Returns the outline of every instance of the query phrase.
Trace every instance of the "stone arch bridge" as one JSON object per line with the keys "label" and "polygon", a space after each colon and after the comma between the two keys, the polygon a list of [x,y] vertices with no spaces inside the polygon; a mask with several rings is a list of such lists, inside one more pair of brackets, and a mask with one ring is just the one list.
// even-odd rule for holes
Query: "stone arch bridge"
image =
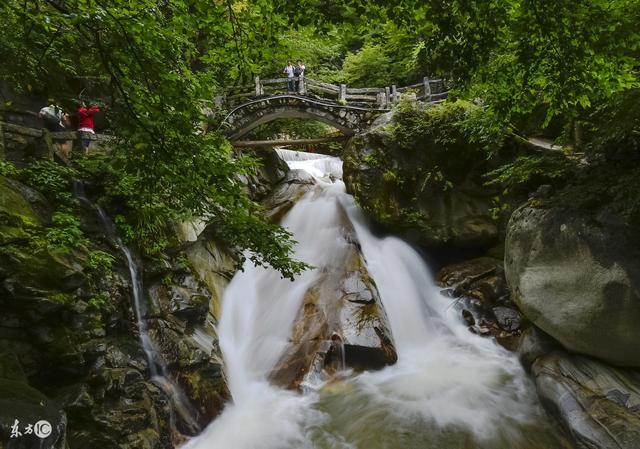
{"label": "stone arch bridge", "polygon": [[241,139],[257,126],[282,118],[299,118],[315,120],[325,123],[337,129],[345,136],[350,136],[366,130],[378,116],[391,110],[392,105],[405,96],[430,103],[442,102],[447,96],[442,80],[425,78],[422,83],[404,87],[393,86],[381,88],[349,88],[345,85],[336,85],[325,83],[302,77],[293,79],[283,78],[262,80],[256,76],[255,85],[234,87],[227,90],[225,95],[216,99],[217,106],[229,111],[222,124],[230,141],[242,146]]}

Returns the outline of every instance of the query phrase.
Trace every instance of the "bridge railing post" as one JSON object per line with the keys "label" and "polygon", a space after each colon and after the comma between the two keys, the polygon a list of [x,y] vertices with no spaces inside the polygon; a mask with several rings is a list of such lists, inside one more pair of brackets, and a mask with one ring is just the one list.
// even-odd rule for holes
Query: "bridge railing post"
{"label": "bridge railing post", "polygon": [[392,102],[391,99],[390,87],[386,86],[385,89],[385,106],[389,108]]}
{"label": "bridge railing post", "polygon": [[260,96],[264,93],[262,85],[259,76],[256,76],[255,79],[255,94],[256,96]]}
{"label": "bridge railing post", "polygon": [[340,87],[338,95],[338,101],[341,102],[346,102],[346,97],[347,85],[345,84],[340,84]]}
{"label": "bridge railing post", "polygon": [[391,88],[391,95],[392,101],[393,103],[397,103],[399,101],[398,90],[397,92],[397,87],[396,85],[392,85]]}
{"label": "bridge railing post", "polygon": [[424,98],[427,102],[431,102],[432,95],[431,90],[430,81],[429,83],[429,78],[425,76],[423,79],[424,94]]}
{"label": "bridge railing post", "polygon": [[306,93],[306,89],[305,85],[304,78],[303,76],[299,76],[298,79],[298,93],[302,95]]}

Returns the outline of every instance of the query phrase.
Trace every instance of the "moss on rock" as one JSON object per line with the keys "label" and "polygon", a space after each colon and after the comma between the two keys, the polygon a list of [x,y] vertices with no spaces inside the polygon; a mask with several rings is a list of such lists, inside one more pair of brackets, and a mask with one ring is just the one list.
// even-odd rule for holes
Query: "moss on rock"
{"label": "moss on rock", "polygon": [[344,177],[348,191],[354,195],[361,206],[376,220],[413,241],[426,246],[447,245],[464,248],[472,247],[487,248],[496,243],[498,227],[491,215],[493,192],[483,186],[481,176],[487,169],[487,155],[501,146],[501,137],[497,134],[480,135],[478,122],[483,110],[469,103],[458,101],[429,107],[409,103],[401,104],[383,123],[364,134],[351,139],[344,154]]}

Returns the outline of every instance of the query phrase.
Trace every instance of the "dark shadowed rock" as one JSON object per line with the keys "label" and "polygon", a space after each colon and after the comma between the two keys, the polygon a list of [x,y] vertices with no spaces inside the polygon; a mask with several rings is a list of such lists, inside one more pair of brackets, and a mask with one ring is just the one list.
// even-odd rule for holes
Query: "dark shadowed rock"
{"label": "dark shadowed rock", "polygon": [[521,362],[526,369],[529,370],[534,362],[539,358],[557,349],[560,349],[560,345],[550,336],[534,326],[531,326],[524,331],[520,340],[517,350]]}
{"label": "dark shadowed rock", "polygon": [[453,296],[463,296],[476,299],[487,307],[502,305],[508,298],[508,292],[504,272],[502,260],[489,257],[482,257],[463,262],[447,265],[440,269],[436,277],[436,282],[441,286],[451,289]]}
{"label": "dark shadowed rock", "polygon": [[505,307],[495,307],[492,309],[498,324],[504,330],[513,332],[521,328],[522,318],[518,311],[514,309]]}
{"label": "dark shadowed rock", "polygon": [[[433,247],[479,248],[486,249],[496,243],[498,236],[498,228],[491,215],[492,195],[473,172],[473,164],[464,164],[455,175],[455,182],[451,188],[444,189],[440,186],[431,185],[428,181],[430,171],[438,172],[442,169],[428,160],[424,161],[422,156],[433,151],[432,143],[425,142],[420,150],[410,154],[396,141],[392,131],[394,124],[393,114],[385,114],[366,132],[351,138],[343,154],[344,181],[347,188],[367,214],[393,231],[422,246]],[[460,152],[458,156],[451,154],[450,161],[468,153],[469,142],[455,142],[461,146],[455,150]],[[442,140],[452,140],[449,135]]]}

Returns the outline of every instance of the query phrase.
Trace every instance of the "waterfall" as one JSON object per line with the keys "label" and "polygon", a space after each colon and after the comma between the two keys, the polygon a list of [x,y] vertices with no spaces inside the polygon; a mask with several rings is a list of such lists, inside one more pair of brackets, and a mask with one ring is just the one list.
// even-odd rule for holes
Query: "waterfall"
{"label": "waterfall", "polygon": [[[373,235],[341,180],[342,168],[338,158],[279,150],[279,155],[294,169],[305,170],[316,179],[316,185],[299,200],[283,220],[282,225],[292,232],[297,243],[294,256],[314,266],[293,281],[283,280],[274,270],[246,263],[243,271],[237,273],[224,294],[219,332],[226,372],[233,401],[203,433],[186,444],[184,449],[291,449],[310,448],[383,449],[540,449],[564,447],[546,419],[536,401],[534,389],[515,357],[492,341],[470,333],[451,309],[451,299],[441,295],[425,262],[408,244],[395,237],[380,238]],[[341,263],[340,217],[346,212],[354,227],[369,271],[377,286],[389,323],[398,356],[397,363],[376,372],[366,372],[327,382],[315,388],[303,388],[303,395],[270,385],[268,377],[286,347],[305,293],[317,278],[331,266]]]}
{"label": "waterfall", "polygon": [[200,429],[195,418],[196,413],[181,388],[170,379],[166,363],[149,335],[146,318],[147,314],[142,278],[139,267],[130,249],[124,243],[117,233],[113,223],[104,210],[98,205],[94,203],[87,197],[83,183],[76,180],[73,184],[74,196],[87,208],[96,212],[106,232],[108,238],[126,259],[131,281],[131,290],[132,304],[137,326],[139,338],[149,370],[151,380],[160,387],[170,400],[173,408],[171,413],[176,412],[189,428],[190,432],[195,433]]}

